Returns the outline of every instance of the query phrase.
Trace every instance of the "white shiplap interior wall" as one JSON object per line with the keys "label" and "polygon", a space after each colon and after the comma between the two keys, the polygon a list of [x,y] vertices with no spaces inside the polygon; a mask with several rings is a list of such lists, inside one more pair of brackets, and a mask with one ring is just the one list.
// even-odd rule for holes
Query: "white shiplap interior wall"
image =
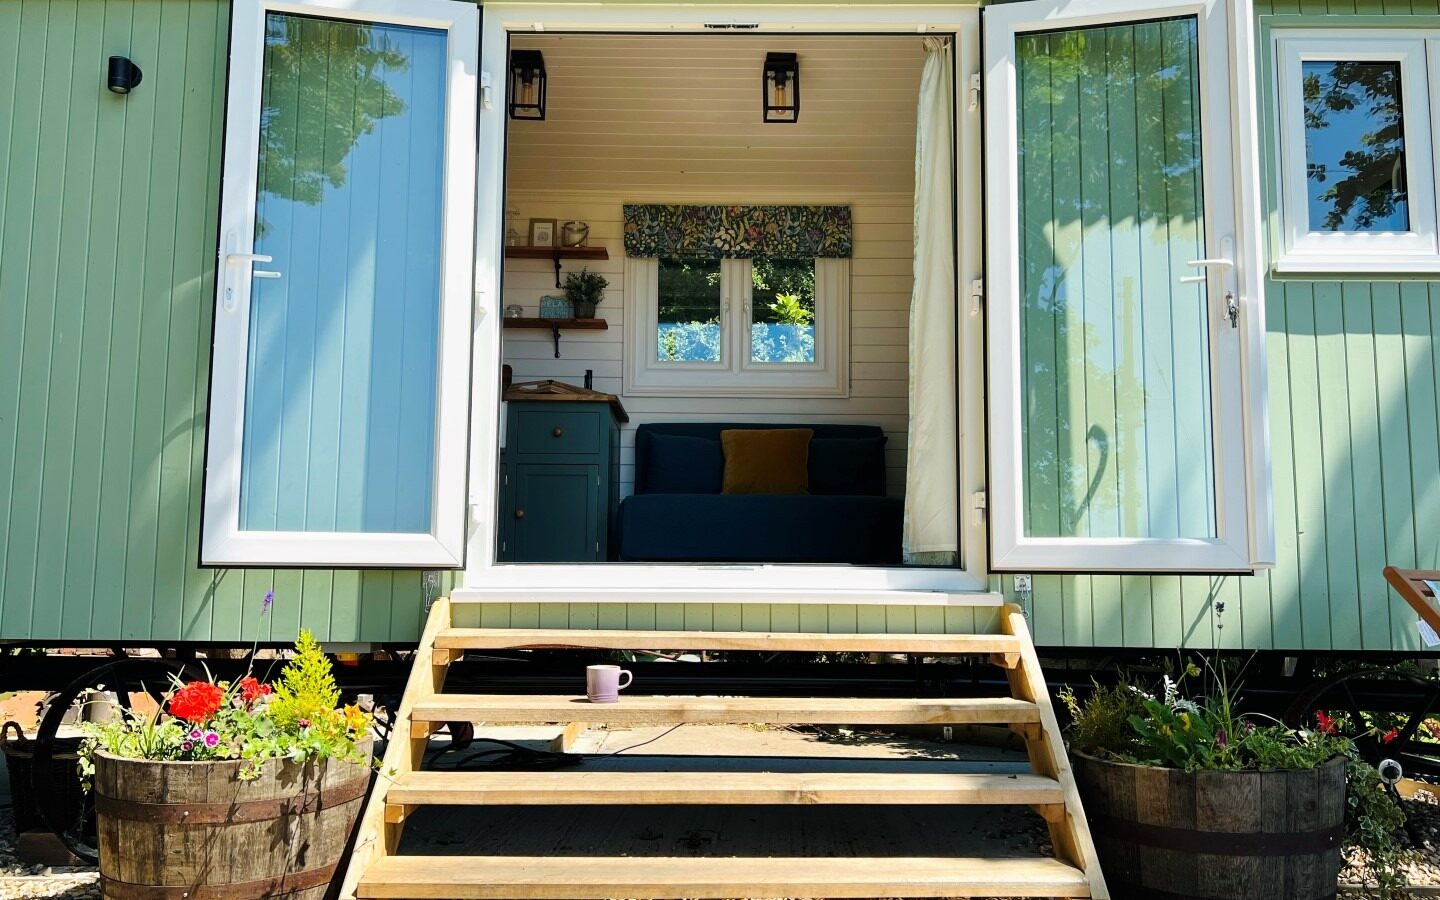
{"label": "white shiplap interior wall", "polygon": [[[503,352],[517,382],[553,378],[580,385],[587,369],[594,371],[596,389],[621,395],[632,420],[622,437],[622,497],[632,490],[634,425],[651,421],[842,422],[880,425],[886,432],[890,492],[903,492],[907,403],[907,326],[912,274],[915,110],[922,56],[919,38],[903,37],[516,35],[513,46],[542,49],[550,79],[546,121],[509,123],[506,206],[513,226],[524,236],[529,218],[587,221],[592,245],[605,245],[611,259],[590,265],[612,283],[597,314],[608,320],[609,331],[563,333],[557,360],[547,331],[506,330]],[[842,399],[632,397],[623,395],[624,279],[623,202],[684,203],[845,203],[853,207],[855,244],[851,270],[850,397]],[[799,124],[763,124],[760,120],[760,71],[766,50],[795,51],[801,59],[802,110]],[[541,296],[556,292],[549,261],[506,260],[504,301],[536,316]]]}

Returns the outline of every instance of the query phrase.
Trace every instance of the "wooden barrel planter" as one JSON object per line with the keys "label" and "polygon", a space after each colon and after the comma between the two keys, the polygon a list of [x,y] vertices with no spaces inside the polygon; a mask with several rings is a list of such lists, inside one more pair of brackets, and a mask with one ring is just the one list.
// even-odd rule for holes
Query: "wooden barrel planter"
{"label": "wooden barrel planter", "polygon": [[271,761],[256,780],[240,780],[240,761],[164,762],[124,759],[97,752],[94,782],[102,895],[110,900],[245,900],[280,897],[296,900],[322,900],[343,854],[369,785],[371,768],[334,760]]}
{"label": "wooden barrel planter", "polygon": [[1289,900],[1333,900],[1337,894],[1346,805],[1346,761],[1340,757],[1313,770],[1196,772],[1112,762],[1072,752],[1073,768],[1104,876],[1113,900],[1233,900],[1237,898],[1283,897]]}

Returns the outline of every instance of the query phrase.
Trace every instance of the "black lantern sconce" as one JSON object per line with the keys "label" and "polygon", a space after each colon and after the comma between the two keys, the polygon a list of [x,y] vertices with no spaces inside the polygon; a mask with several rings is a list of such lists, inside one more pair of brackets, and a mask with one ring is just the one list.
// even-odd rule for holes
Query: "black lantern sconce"
{"label": "black lantern sconce", "polygon": [[547,76],[542,52],[538,50],[516,49],[510,53],[509,112],[510,119],[545,120],[546,114]]}
{"label": "black lantern sconce", "polygon": [[127,57],[119,56],[110,56],[108,62],[108,72],[107,85],[110,92],[123,95],[130,93],[133,89],[141,83],[143,76],[141,69]]}
{"label": "black lantern sconce", "polygon": [[765,59],[762,86],[763,122],[797,122],[800,110],[800,91],[798,57],[796,53],[768,52]]}

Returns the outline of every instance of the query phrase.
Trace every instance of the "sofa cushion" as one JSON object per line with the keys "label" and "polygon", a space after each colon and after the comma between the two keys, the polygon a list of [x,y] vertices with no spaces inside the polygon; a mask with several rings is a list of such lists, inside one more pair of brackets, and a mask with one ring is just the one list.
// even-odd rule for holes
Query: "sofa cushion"
{"label": "sofa cushion", "polygon": [[721,492],[724,466],[721,444],[717,441],[694,436],[667,434],[658,434],[651,437],[647,465],[647,491],[654,493],[714,494]]}
{"label": "sofa cushion", "polygon": [[619,559],[628,561],[702,562],[843,563],[865,565],[888,565],[900,563],[903,502],[897,498],[868,496],[664,494],[640,494],[625,499],[620,506],[617,526]]}
{"label": "sofa cushion", "polygon": [[724,461],[723,494],[762,494],[779,495],[804,494],[808,492],[808,449],[813,433],[811,429],[796,428],[792,429],[735,429],[722,431],[720,435]]}
{"label": "sofa cushion", "polygon": [[881,435],[855,438],[815,438],[810,441],[808,471],[810,493],[820,495],[855,495],[884,496],[886,492],[884,449],[887,437]]}
{"label": "sofa cushion", "polygon": [[[641,424],[637,427],[634,440],[634,494],[655,493],[656,489],[651,482],[651,451],[656,439],[667,436],[685,436],[712,442],[719,454],[720,432],[725,430],[772,429],[780,427],[773,423],[666,422]],[[878,426],[845,424],[794,422],[785,425],[811,429],[814,433],[814,440],[833,438],[861,438],[884,439],[884,433]],[[859,483],[882,486],[875,490],[876,495],[883,494],[885,479],[883,451],[871,457],[867,454],[867,467]],[[718,474],[715,491],[721,490]]]}

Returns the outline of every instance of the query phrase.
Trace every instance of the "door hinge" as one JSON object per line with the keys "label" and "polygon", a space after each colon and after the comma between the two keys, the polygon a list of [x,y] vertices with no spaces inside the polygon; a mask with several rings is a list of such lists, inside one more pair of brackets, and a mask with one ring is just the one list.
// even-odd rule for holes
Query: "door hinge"
{"label": "door hinge", "polygon": [[981,315],[984,299],[984,279],[975,279],[971,281],[970,296],[971,301],[969,313],[972,317]]}
{"label": "door hinge", "polygon": [[981,73],[972,73],[969,77],[969,100],[968,109],[975,112],[979,107],[982,91],[982,80]]}
{"label": "door hinge", "polygon": [[973,505],[975,510],[976,523],[979,524],[984,521],[988,507],[988,499],[986,491],[977,491],[972,494]]}

